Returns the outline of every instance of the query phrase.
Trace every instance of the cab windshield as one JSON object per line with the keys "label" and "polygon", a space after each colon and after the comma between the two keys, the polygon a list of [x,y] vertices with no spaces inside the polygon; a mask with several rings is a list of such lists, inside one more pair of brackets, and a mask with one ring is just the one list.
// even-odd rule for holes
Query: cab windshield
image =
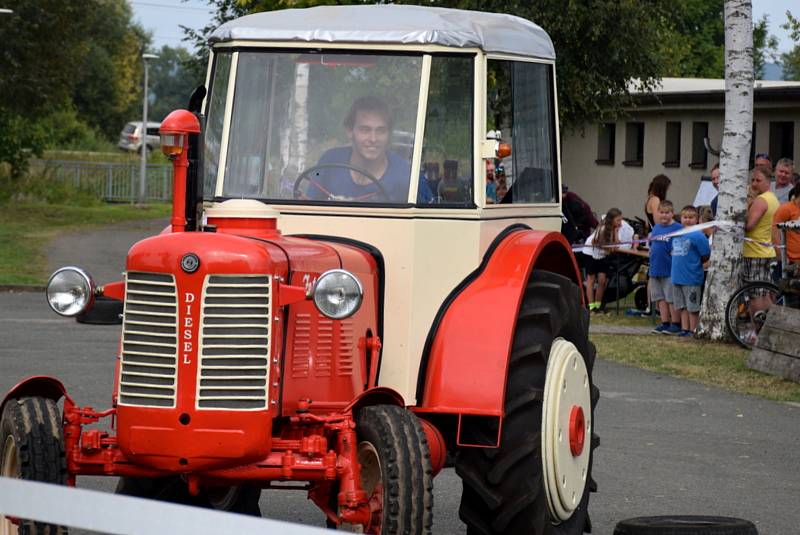
{"label": "cab windshield", "polygon": [[[242,197],[281,201],[404,204],[408,202],[422,63],[422,55],[391,55],[269,51],[248,51],[216,54],[213,82],[206,110],[204,173],[206,197]],[[225,124],[226,112],[231,114],[229,124]]]}
{"label": "cab windshield", "polygon": [[[204,154],[204,193],[206,198],[254,198],[277,203],[342,204],[378,204],[465,208],[474,207],[473,120],[474,54],[446,53],[428,54],[430,68],[427,83],[424,139],[418,140],[417,121],[424,55],[415,53],[360,53],[261,49],[236,52],[216,51],[206,114]],[[413,160],[414,146],[421,140],[420,162],[415,166]],[[413,177],[412,168],[420,170]]]}

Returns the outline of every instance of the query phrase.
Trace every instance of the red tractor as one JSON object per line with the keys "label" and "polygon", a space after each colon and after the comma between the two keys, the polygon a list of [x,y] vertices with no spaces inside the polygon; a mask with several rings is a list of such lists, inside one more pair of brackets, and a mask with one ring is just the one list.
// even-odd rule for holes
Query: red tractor
{"label": "red tractor", "polygon": [[[554,51],[548,35],[533,23],[513,16],[412,6],[322,7],[255,14],[224,24],[212,34],[208,78],[184,110],[173,111],[161,124],[161,147],[174,163],[173,213],[166,231],[135,244],[128,253],[124,280],[96,287],[87,273],[69,266],[54,273],[46,290],[52,309],[64,316],[87,315],[95,305],[120,304],[122,330],[110,409],[100,411],[78,405],[55,377],[27,378],[5,395],[2,408],[2,476],[72,485],[83,475],[119,476],[118,492],[257,515],[260,490],[299,480],[333,527],[377,534],[431,533],[433,478],[450,458],[464,483],[460,514],[470,533],[578,534],[589,528],[587,508],[592,481],[593,419],[598,392],[591,379],[595,351],[587,336],[589,318],[582,304],[579,272],[569,246],[560,234],[560,173]],[[493,188],[490,166],[504,171],[503,188]],[[18,520],[26,533],[45,532],[34,524]]]}

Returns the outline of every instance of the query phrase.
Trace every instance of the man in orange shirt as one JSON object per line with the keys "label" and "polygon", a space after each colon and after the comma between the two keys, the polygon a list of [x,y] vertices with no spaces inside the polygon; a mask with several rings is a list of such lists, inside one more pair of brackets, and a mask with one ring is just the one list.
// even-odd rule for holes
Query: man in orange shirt
{"label": "man in orange shirt", "polygon": [[[782,244],[781,233],[775,224],[795,220],[800,220],[800,185],[793,188],[789,193],[789,201],[781,204],[774,214],[773,219],[772,240],[775,245]],[[800,232],[787,230],[786,237],[787,255],[789,262],[796,263],[800,263]]]}

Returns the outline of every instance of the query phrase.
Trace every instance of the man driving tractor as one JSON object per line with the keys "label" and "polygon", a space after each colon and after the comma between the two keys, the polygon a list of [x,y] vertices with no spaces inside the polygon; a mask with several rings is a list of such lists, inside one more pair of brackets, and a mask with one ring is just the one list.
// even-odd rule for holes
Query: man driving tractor
{"label": "man driving tractor", "polygon": [[[310,179],[307,195],[314,200],[325,200],[346,198],[351,200],[402,203],[407,199],[411,170],[408,162],[388,149],[392,128],[392,118],[388,106],[381,98],[366,95],[355,100],[344,120],[344,125],[351,145],[329,149],[320,158],[316,170]],[[424,180],[419,183],[418,202],[429,203],[433,196]]]}

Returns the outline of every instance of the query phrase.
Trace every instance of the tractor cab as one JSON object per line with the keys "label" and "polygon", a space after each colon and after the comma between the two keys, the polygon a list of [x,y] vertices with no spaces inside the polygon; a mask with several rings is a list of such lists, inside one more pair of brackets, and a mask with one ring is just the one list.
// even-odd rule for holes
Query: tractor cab
{"label": "tractor cab", "polygon": [[448,293],[478,266],[494,238],[517,223],[536,229],[558,230],[561,223],[554,50],[547,34],[535,24],[512,16],[406,6],[363,6],[356,8],[320,8],[255,14],[224,24],[211,35],[212,52],[204,110],[203,195],[208,214],[224,213],[227,199],[259,200],[265,213],[278,213],[278,226],[285,234],[325,235],[367,243],[382,254],[384,269],[384,306],[391,307],[393,321],[384,323],[381,380],[413,400],[424,343],[438,310]]}

